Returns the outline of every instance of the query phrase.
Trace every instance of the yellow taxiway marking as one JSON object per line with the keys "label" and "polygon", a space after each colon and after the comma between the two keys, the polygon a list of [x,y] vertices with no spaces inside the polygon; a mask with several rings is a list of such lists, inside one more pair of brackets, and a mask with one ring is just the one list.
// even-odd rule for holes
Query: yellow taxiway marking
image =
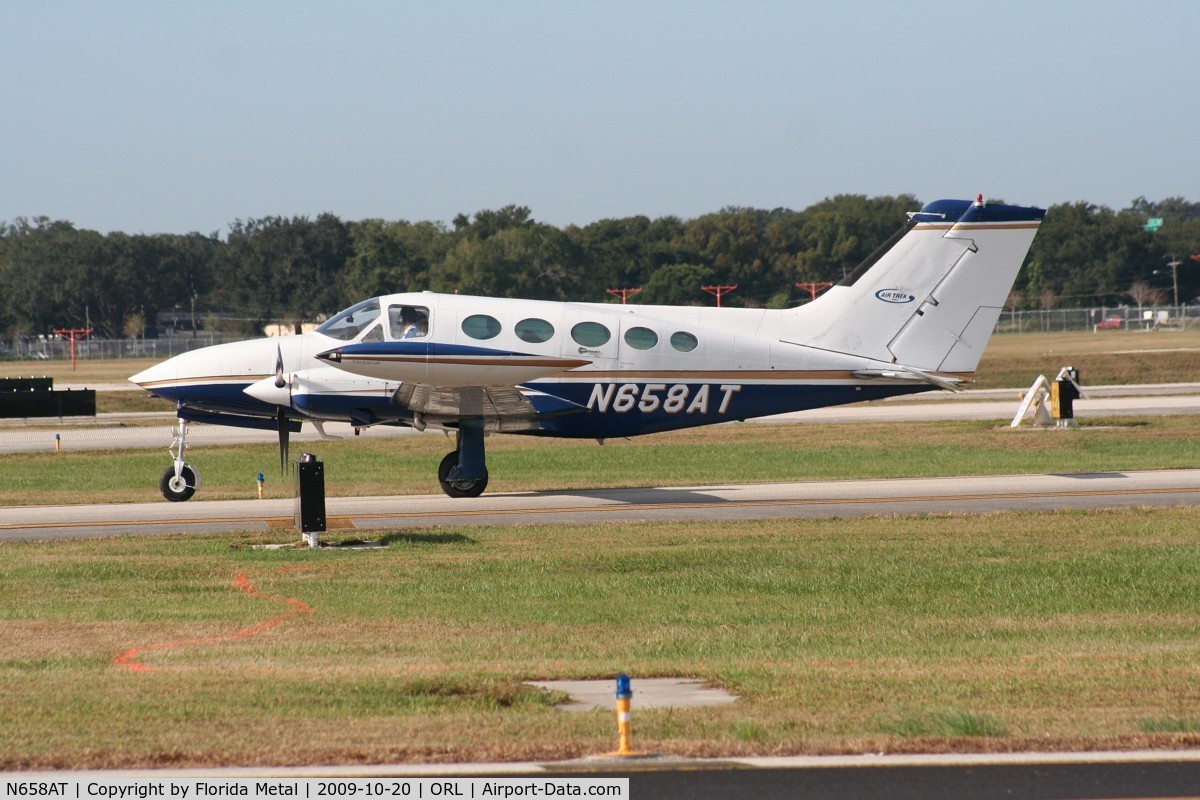
{"label": "yellow taxiway marking", "polygon": [[[1200,487],[1121,489],[1086,491],[1023,492],[860,498],[820,498],[734,501],[715,501],[700,503],[628,503],[616,502],[606,505],[540,508],[488,509],[462,509],[434,511],[359,513],[326,517],[327,529],[355,528],[354,519],[363,520],[566,514],[605,512],[678,510],[693,508],[713,509],[782,506],[818,506],[989,500],[1045,499],[1079,497],[1109,497],[1174,494],[1200,494]],[[294,519],[287,517],[268,517],[246,516],[187,519],[124,520],[120,521],[99,520],[72,522],[49,522],[0,524],[0,530],[105,527],[142,527],[162,525],[201,525],[227,523],[262,523],[273,529],[294,527]]]}

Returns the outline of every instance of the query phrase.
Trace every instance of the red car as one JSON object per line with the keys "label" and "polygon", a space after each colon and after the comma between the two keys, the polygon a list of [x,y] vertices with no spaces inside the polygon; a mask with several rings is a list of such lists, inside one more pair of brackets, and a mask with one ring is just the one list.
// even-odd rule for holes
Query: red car
{"label": "red car", "polygon": [[1100,322],[1095,324],[1095,329],[1120,329],[1124,324],[1124,318],[1120,316],[1110,315]]}

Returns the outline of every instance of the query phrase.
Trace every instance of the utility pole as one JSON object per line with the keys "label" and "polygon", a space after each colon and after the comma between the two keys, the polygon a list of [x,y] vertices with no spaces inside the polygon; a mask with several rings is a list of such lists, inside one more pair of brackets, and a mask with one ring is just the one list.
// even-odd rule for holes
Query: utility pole
{"label": "utility pole", "polygon": [[70,343],[72,370],[76,370],[76,341],[84,339],[93,332],[91,328],[86,328],[82,329],[76,328],[71,329],[54,329],[53,333],[62,337],[69,339]]}
{"label": "utility pole", "polygon": [[810,292],[811,299],[815,300],[818,293],[824,289],[829,288],[833,285],[829,282],[803,282],[793,284],[798,288],[804,289]]}
{"label": "utility pole", "polygon": [[1171,268],[1173,284],[1173,305],[1176,309],[1176,314],[1179,306],[1178,295],[1177,268],[1183,263],[1176,257],[1176,254],[1173,253],[1164,255],[1164,258],[1171,258],[1167,265]]}
{"label": "utility pole", "polygon": [[713,286],[701,286],[702,290],[715,296],[717,300],[717,307],[721,307],[721,300],[722,296],[737,289],[737,285],[715,285]]}
{"label": "utility pole", "polygon": [[620,296],[622,304],[626,304],[628,297],[639,293],[643,290],[639,287],[637,288],[625,288],[607,289],[606,292],[615,296]]}

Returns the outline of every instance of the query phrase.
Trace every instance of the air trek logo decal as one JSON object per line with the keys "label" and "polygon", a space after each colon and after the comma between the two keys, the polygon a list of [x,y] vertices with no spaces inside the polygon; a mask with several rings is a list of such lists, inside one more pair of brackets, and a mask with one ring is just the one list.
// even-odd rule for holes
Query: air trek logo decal
{"label": "air trek logo decal", "polygon": [[914,294],[906,290],[896,289],[884,289],[876,292],[875,296],[886,303],[901,304],[914,302],[916,298]]}

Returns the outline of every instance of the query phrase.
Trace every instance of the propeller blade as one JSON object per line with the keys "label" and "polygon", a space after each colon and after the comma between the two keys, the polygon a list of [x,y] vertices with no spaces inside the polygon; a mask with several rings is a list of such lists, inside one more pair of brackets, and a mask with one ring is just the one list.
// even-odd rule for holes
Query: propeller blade
{"label": "propeller blade", "polygon": [[277,388],[283,388],[286,384],[281,350],[281,346],[277,343],[277,357],[275,367],[275,379],[274,383]]}
{"label": "propeller blade", "polygon": [[277,426],[279,443],[281,475],[286,476],[286,466],[288,458],[289,442],[289,433],[287,415],[281,407],[277,412]]}

